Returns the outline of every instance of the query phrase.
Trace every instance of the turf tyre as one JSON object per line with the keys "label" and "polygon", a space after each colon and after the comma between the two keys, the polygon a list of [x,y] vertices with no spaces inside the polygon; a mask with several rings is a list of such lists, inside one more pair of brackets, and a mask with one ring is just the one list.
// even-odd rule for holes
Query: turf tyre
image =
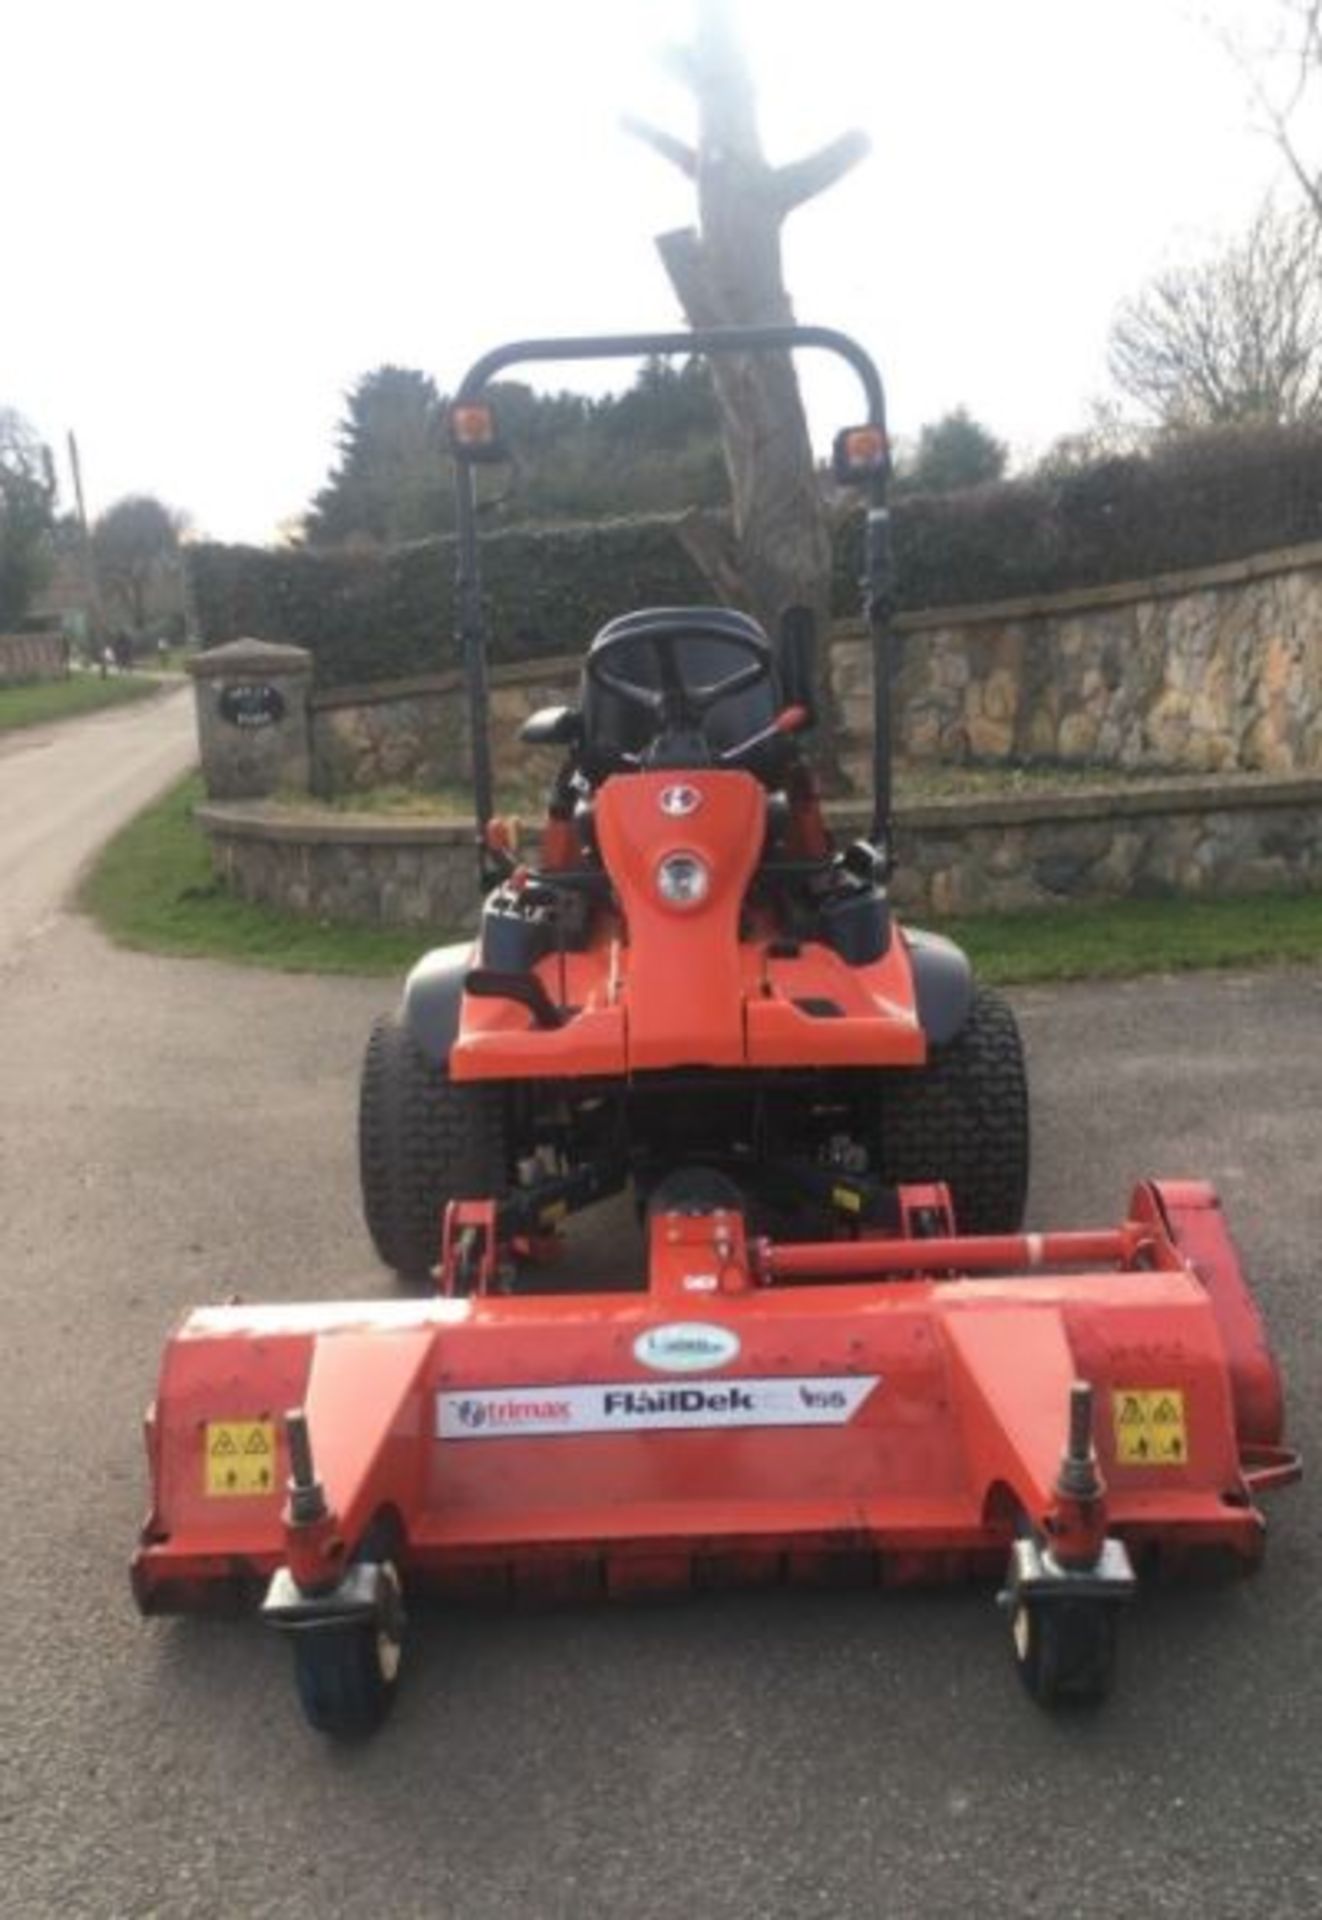
{"label": "turf tyre", "polygon": [[965,1023],[951,1042],[933,1049],[924,1068],[885,1075],[881,1103],[881,1173],[887,1184],[945,1182],[951,1191],[957,1231],[976,1234],[1012,1233],[1022,1226],[1029,1174],[1029,1134],[1027,1072],[1017,1023],[1008,1003],[989,989],[977,988]]}
{"label": "turf tyre", "polygon": [[503,1091],[489,1084],[455,1084],[423,1054],[397,1014],[378,1018],[369,1037],[360,1085],[359,1152],[363,1211],[369,1235],[380,1259],[409,1287],[426,1287],[438,1259],[442,1212],[450,1200],[499,1198],[508,1187],[509,1153]]}

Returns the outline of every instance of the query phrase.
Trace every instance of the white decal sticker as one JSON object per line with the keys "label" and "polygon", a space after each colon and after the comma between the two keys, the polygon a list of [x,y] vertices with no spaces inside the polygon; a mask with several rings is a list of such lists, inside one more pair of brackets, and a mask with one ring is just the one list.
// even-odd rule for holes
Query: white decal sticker
{"label": "white decal sticker", "polygon": [[684,1322],[664,1325],[649,1329],[638,1336],[632,1349],[638,1363],[659,1372],[703,1372],[716,1370],[729,1364],[740,1355],[740,1340],[733,1331],[722,1326],[696,1322]]}
{"label": "white decal sticker", "polygon": [[709,1382],[639,1384],[623,1382],[586,1385],[440,1391],[437,1396],[437,1438],[468,1440],[679,1429],[822,1426],[841,1426],[849,1422],[880,1381],[880,1376],[773,1377]]}

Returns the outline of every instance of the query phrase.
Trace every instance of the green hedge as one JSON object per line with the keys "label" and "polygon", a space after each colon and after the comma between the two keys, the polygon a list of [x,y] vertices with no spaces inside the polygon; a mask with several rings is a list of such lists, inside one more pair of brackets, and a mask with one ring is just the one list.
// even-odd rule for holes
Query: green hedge
{"label": "green hedge", "polygon": [[[1240,559],[1256,553],[1322,539],[1322,428],[1227,428],[1158,441],[1147,453],[1102,460],[954,493],[905,496],[894,504],[894,523],[900,606],[911,609],[979,603],[1133,580]],[[859,565],[859,524],[855,520],[837,543],[834,599],[842,609]]]}
{"label": "green hedge", "polygon": [[[434,672],[457,664],[453,539],[443,538],[375,551],[267,550],[211,544],[189,548],[194,602],[206,646],[247,635],[305,646],[315,655],[317,684],[334,686]],[[693,604],[708,600],[711,591],[676,537],[673,518],[661,517],[546,529],[510,529],[483,540],[483,575],[490,626],[489,658],[498,663],[581,650],[596,629],[621,610],[648,604]]]}
{"label": "green hedge", "polygon": [[[1160,443],[1150,452],[948,494],[906,495],[894,503],[898,601],[906,609],[967,604],[1149,577],[1322,538],[1322,429],[1230,429]],[[313,652],[320,686],[403,677],[455,664],[452,540],[440,539],[379,551],[278,551],[205,545],[189,548],[196,610],[208,646],[245,634],[305,645]],[[656,517],[569,527],[510,529],[484,541],[484,573],[495,662],[577,651],[604,620],[632,606],[704,602],[711,591],[680,544],[671,518]],[[856,612],[860,521],[856,515],[843,524],[836,542],[833,602],[838,615]]]}

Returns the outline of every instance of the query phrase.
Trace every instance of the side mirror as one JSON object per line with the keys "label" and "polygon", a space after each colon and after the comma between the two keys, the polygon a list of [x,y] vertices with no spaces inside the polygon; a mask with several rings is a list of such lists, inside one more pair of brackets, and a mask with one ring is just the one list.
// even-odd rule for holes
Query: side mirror
{"label": "side mirror", "polygon": [[787,706],[806,708],[806,725],[815,722],[816,620],[812,609],[796,605],[785,609],[780,620],[776,648],[783,698]]}
{"label": "side mirror", "polygon": [[526,719],[519,728],[518,738],[527,744],[539,746],[570,746],[578,744],[582,736],[582,720],[578,710],[568,706],[556,706],[539,709]]}

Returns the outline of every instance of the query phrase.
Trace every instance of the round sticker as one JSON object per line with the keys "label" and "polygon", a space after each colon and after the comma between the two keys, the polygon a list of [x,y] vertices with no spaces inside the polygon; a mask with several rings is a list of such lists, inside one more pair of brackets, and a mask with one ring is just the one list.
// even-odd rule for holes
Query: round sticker
{"label": "round sticker", "polygon": [[738,1336],[728,1328],[708,1323],[689,1322],[668,1324],[649,1329],[637,1337],[632,1348],[639,1363],[655,1371],[672,1372],[698,1372],[723,1368],[739,1356],[740,1344]]}

